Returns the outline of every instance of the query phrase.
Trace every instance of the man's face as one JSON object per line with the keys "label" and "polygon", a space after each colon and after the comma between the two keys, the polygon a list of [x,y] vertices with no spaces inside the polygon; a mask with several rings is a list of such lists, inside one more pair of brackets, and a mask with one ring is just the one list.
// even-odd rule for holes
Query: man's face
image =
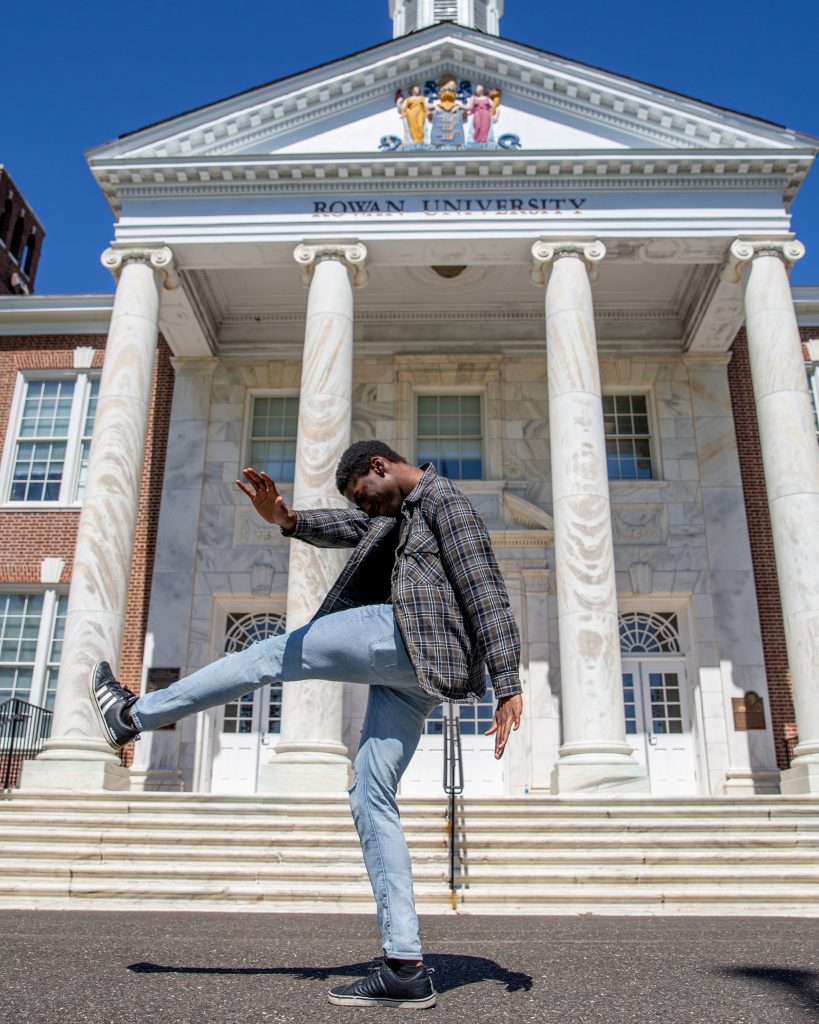
{"label": "man's face", "polygon": [[393,474],[390,472],[391,464],[385,460],[373,458],[369,472],[363,476],[353,477],[344,493],[345,497],[356,505],[370,517],[381,516],[395,516],[399,514],[403,499],[401,492]]}

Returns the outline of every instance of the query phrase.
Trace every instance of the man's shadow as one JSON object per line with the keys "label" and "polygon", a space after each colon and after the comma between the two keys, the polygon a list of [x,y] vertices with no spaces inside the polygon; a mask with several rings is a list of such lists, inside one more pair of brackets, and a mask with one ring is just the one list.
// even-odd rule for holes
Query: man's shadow
{"label": "man's shadow", "polygon": [[732,977],[747,979],[782,991],[786,991],[800,999],[811,1009],[819,1009],[819,972],[792,968],[782,968],[763,966],[733,966],[719,969],[719,973]]}
{"label": "man's shadow", "polygon": [[[423,962],[435,971],[433,982],[437,991],[441,993],[484,981],[492,981],[503,985],[507,992],[530,991],[534,982],[530,976],[521,972],[508,970],[489,958],[449,954],[429,954]],[[128,966],[128,971],[138,974],[244,975],[290,976],[305,980],[327,981],[331,978],[342,977],[358,978],[367,973],[372,961],[351,964],[328,966],[282,967],[222,967],[167,965],[145,962],[134,963]]]}

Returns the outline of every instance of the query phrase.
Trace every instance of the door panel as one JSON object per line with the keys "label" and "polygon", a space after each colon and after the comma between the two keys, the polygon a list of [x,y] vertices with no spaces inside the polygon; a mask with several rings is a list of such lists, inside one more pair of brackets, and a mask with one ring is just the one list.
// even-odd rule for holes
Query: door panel
{"label": "door panel", "polygon": [[695,749],[684,664],[649,660],[637,663],[623,662],[623,689],[627,739],[634,746],[636,759],[647,767],[652,795],[695,795],[697,791]]}

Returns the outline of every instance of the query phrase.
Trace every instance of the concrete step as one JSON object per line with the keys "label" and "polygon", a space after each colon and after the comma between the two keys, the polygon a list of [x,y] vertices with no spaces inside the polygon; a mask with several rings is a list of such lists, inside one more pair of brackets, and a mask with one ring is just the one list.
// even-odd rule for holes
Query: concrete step
{"label": "concrete step", "polygon": [[[314,842],[307,836],[301,845],[290,842],[263,845],[259,844],[233,845],[228,851],[223,844],[192,844],[186,840],[169,846],[151,842],[119,844],[91,840],[81,835],[57,843],[44,836],[40,841],[4,841],[0,855],[0,869],[6,869],[11,862],[24,858],[33,866],[40,860],[59,858],[67,861],[92,860],[119,865],[125,852],[129,860],[160,862],[182,860],[186,862],[270,863],[271,859],[280,864],[294,862],[317,865],[360,862],[361,854],[357,836],[344,845]],[[755,849],[746,843],[729,846],[704,845],[697,849],[649,846],[598,848],[556,848],[551,845],[526,849],[493,846],[489,848],[459,847],[459,862],[466,866],[495,865],[522,869],[529,865],[560,864],[617,864],[670,863],[755,865],[819,864],[818,849],[789,843],[774,847],[766,843]],[[439,861],[447,846],[440,844],[411,847],[415,863],[425,860]]]}

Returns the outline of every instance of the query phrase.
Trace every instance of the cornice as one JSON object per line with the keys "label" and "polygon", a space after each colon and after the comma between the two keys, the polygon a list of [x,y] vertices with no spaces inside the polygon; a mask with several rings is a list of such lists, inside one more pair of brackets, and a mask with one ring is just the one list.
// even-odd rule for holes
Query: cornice
{"label": "cornice", "polygon": [[115,211],[125,199],[252,195],[326,195],[329,189],[340,195],[365,190],[370,194],[454,190],[483,191],[568,188],[589,191],[690,188],[721,189],[777,189],[789,203],[813,163],[814,151],[717,152],[706,149],[662,155],[653,150],[609,151],[582,152],[541,151],[499,155],[457,153],[386,156],[358,156],[350,158],[315,156],[160,159],[92,162],[92,170]]}
{"label": "cornice", "polygon": [[28,336],[62,334],[69,335],[77,334],[106,335],[110,320],[114,298],[112,294],[92,294],[88,295],[58,295],[6,296],[0,297],[0,336],[23,335]]}

